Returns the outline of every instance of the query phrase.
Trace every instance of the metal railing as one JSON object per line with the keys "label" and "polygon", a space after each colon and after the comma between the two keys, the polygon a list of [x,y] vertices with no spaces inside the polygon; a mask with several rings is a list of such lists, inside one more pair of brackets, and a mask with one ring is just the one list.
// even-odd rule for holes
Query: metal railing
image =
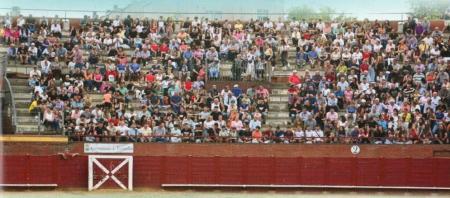
{"label": "metal railing", "polygon": [[4,94],[4,101],[8,109],[7,110],[9,117],[11,117],[12,126],[15,134],[17,131],[17,114],[16,105],[12,88],[11,84],[7,76],[7,69],[6,71],[7,65],[7,57],[6,55],[2,55],[1,60],[1,69],[0,73],[1,73],[0,77],[2,82],[2,87],[0,87],[0,88]]}
{"label": "metal railing", "polygon": [[69,140],[75,142],[124,142],[147,143],[217,143],[228,143],[232,144],[236,143],[271,144],[450,144],[450,140],[444,140],[432,137],[422,138],[409,138],[387,137],[356,137],[348,136],[326,137],[325,136],[319,137],[277,136],[274,135],[270,136],[264,136],[256,138],[249,135],[239,135],[239,132],[235,135],[229,135],[221,136],[220,134],[212,136],[208,135],[203,131],[196,131],[188,135],[163,135],[159,136],[151,135],[143,135],[139,134],[135,135],[91,135],[73,134],[69,135]]}

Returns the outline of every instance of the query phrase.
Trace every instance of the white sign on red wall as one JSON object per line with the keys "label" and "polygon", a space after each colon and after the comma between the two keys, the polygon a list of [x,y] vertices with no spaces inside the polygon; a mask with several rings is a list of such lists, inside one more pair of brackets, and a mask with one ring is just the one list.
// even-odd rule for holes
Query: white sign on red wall
{"label": "white sign on red wall", "polygon": [[134,145],[129,143],[125,144],[105,143],[85,143],[84,146],[84,153],[129,153],[133,153],[134,149]]}

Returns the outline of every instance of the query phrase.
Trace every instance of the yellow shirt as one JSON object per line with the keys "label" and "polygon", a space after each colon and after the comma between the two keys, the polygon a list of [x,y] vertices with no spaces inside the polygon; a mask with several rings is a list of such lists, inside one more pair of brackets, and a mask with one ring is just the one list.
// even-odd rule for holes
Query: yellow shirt
{"label": "yellow shirt", "polygon": [[238,30],[242,30],[243,28],[243,24],[239,23],[236,23],[234,27],[234,28]]}
{"label": "yellow shirt", "polygon": [[336,69],[338,73],[347,73],[348,68],[347,67],[346,65],[341,65],[336,68]]}
{"label": "yellow shirt", "polygon": [[29,112],[32,112],[38,105],[36,100],[35,100],[30,104],[29,108]]}

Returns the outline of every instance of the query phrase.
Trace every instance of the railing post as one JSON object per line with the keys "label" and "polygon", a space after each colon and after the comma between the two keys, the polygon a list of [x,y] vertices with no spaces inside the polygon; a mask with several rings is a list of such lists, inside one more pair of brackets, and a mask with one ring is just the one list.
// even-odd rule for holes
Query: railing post
{"label": "railing post", "polygon": [[65,132],[65,118],[64,109],[62,112],[62,125],[61,123],[62,131],[62,135],[65,136],[66,135]]}
{"label": "railing post", "polygon": [[41,113],[39,109],[38,113],[38,117],[36,119],[38,123],[38,135],[40,135],[41,131]]}

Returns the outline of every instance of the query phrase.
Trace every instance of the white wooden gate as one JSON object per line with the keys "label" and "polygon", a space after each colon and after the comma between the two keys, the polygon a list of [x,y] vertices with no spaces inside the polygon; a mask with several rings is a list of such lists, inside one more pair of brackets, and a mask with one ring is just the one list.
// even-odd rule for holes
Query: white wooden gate
{"label": "white wooden gate", "polygon": [[[133,156],[106,155],[89,155],[88,160],[88,187],[89,191],[96,190],[109,179],[113,180],[116,184],[122,188],[122,189],[132,191],[133,189]],[[115,175],[123,166],[128,165],[128,184],[126,185],[121,182]],[[121,160],[120,164],[114,168],[115,169],[110,170],[103,165],[98,159],[104,159]],[[94,168],[95,166],[99,168],[105,175],[98,183],[94,184]]]}

